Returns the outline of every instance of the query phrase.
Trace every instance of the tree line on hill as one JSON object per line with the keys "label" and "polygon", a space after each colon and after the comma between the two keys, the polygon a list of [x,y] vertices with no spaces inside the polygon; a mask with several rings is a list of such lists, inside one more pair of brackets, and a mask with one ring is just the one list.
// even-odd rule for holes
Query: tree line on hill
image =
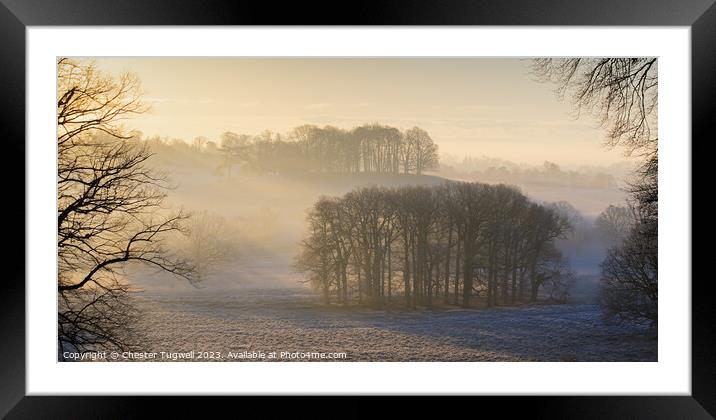
{"label": "tree line on hill", "polygon": [[230,172],[233,165],[239,165],[252,171],[265,172],[373,173],[388,173],[421,174],[426,171],[436,169],[438,164],[438,148],[430,136],[425,130],[415,127],[402,132],[396,128],[375,123],[358,126],[350,130],[346,130],[331,126],[319,127],[312,125],[304,125],[294,128],[285,136],[266,131],[257,136],[252,136],[226,132],[222,134],[219,150],[224,157],[220,170]]}
{"label": "tree line on hill", "polygon": [[545,161],[540,165],[517,164],[507,160],[483,156],[479,157],[466,156],[461,158],[444,154],[440,158],[440,171],[441,175],[448,178],[491,183],[503,183],[519,185],[535,185],[598,188],[614,188],[618,186],[618,180],[625,176],[628,171],[633,169],[629,163],[623,163],[601,167],[581,167],[575,170],[568,170],[553,162]]}
{"label": "tree line on hill", "polygon": [[348,130],[328,125],[323,127],[312,125],[298,126],[283,135],[267,129],[258,135],[240,134],[229,131],[222,133],[217,142],[202,136],[197,137],[190,143],[180,139],[162,138],[158,136],[142,138],[142,132],[134,132],[133,137],[146,143],[164,159],[192,157],[213,160],[216,174],[231,177],[236,171],[254,173],[387,173],[419,174],[437,169],[439,164],[438,147],[426,130],[415,127],[403,131],[387,125],[374,123],[358,126]]}
{"label": "tree line on hill", "polygon": [[369,187],[359,188],[341,197],[322,197],[308,213],[308,232],[297,260],[297,268],[306,274],[313,287],[321,292],[325,302],[368,304],[377,307],[400,297],[407,307],[430,306],[439,302],[470,307],[474,297],[480,297],[487,306],[510,305],[524,301],[535,302],[543,290],[554,300],[565,300],[574,276],[554,242],[571,230],[570,222],[557,205],[542,205],[530,201],[516,188],[504,185],[490,185],[475,183],[447,182],[438,186],[404,186],[395,188]]}

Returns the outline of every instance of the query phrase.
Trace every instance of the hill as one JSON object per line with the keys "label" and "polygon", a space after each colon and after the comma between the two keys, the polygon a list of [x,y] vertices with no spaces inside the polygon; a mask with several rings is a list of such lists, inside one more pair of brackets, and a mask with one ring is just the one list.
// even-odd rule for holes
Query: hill
{"label": "hill", "polygon": [[[360,186],[375,186],[394,187],[404,185],[438,185],[446,180],[433,175],[379,174],[368,173],[350,174],[329,174],[307,173],[287,175],[279,174],[257,174],[234,172],[231,177],[216,175],[207,165],[158,165],[168,173],[175,187],[170,193],[167,201],[174,208],[182,208],[191,212],[206,212],[218,215],[225,219],[229,228],[223,235],[231,235],[238,248],[238,259],[207,280],[205,285],[211,290],[233,288],[238,286],[261,287],[299,286],[300,277],[293,271],[293,260],[299,249],[299,245],[305,234],[307,212],[321,196],[340,196]],[[149,291],[170,289],[189,290],[191,286],[173,278],[146,273],[143,280],[139,281],[141,287]]]}
{"label": "hill", "polygon": [[[238,245],[238,259],[205,282],[210,289],[232,289],[238,286],[261,287],[297,286],[302,277],[293,270],[293,261],[299,250],[299,244],[305,236],[307,211],[322,196],[340,196],[358,187],[369,186],[395,187],[403,185],[438,185],[449,180],[434,174],[421,175],[385,173],[330,174],[322,173],[267,174],[243,173],[236,167],[231,173],[217,174],[213,162],[195,162],[184,159],[165,159],[153,161],[155,165],[168,172],[176,188],[169,193],[168,201],[173,207],[195,212],[206,212],[218,215],[225,219],[230,229],[222,233]],[[588,218],[584,222],[591,225],[591,219],[610,203],[619,203],[624,192],[601,189],[560,187],[538,189],[528,186],[519,186],[529,197],[537,201],[567,201]],[[592,277],[598,274],[598,264],[603,258],[602,245],[591,240],[584,244],[571,240],[561,243],[560,247],[580,274]],[[148,289],[191,288],[175,279],[159,279],[150,275],[141,285]]]}

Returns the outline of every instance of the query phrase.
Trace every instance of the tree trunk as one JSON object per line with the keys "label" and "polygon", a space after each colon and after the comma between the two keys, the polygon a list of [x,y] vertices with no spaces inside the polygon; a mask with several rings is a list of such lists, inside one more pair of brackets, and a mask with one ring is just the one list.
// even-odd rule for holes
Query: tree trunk
{"label": "tree trunk", "polygon": [[503,305],[507,305],[509,301],[509,296],[508,298],[509,290],[509,280],[511,269],[510,265],[511,257],[508,248],[510,247],[506,247],[506,254],[504,260],[504,269],[502,279],[501,296],[501,300]]}
{"label": "tree trunk", "polygon": [[362,289],[362,285],[361,270],[360,265],[357,265],[357,278],[359,299],[358,300],[359,304],[362,304],[363,296]]}
{"label": "tree trunk", "polygon": [[327,278],[326,277],[328,276],[325,276],[322,281],[323,283],[322,287],[323,291],[323,296],[324,302],[326,305],[330,304],[329,285]]}
{"label": "tree trunk", "polygon": [[378,251],[373,257],[372,278],[372,298],[373,302],[376,307],[380,307],[382,305],[381,290],[382,285],[381,276],[381,265],[382,257]]}
{"label": "tree trunk", "polygon": [[516,301],[517,287],[517,258],[515,257],[513,258],[512,267],[512,275],[511,294],[510,301],[511,305],[514,305]]}
{"label": "tree trunk", "polygon": [[411,259],[413,262],[413,280],[412,307],[415,308],[417,307],[417,303],[419,296],[419,264],[420,262],[416,260],[415,239],[411,233]]}
{"label": "tree trunk", "polygon": [[388,249],[388,301],[390,302],[392,295],[392,249],[391,251],[392,246],[389,246]]}
{"label": "tree trunk", "polygon": [[342,261],[341,279],[342,287],[342,297],[343,303],[346,307],[348,305],[347,280],[347,263],[346,261]]}
{"label": "tree trunk", "polygon": [[524,267],[519,270],[520,274],[519,275],[519,288],[518,295],[519,301],[523,301],[525,296],[526,283],[526,279],[525,274],[526,274],[526,270]]}
{"label": "tree trunk", "polygon": [[385,257],[384,255],[381,259],[380,266],[380,295],[382,299],[385,295]]}
{"label": "tree trunk", "polygon": [[426,272],[425,284],[426,290],[426,299],[427,307],[430,308],[432,307],[432,296],[433,288],[432,279],[433,263],[428,261],[428,266]]}
{"label": "tree trunk", "polygon": [[404,264],[403,271],[404,291],[406,302],[406,307],[410,307],[411,298],[410,281],[410,258],[408,235],[404,234],[403,238],[404,244]]}
{"label": "tree trunk", "polygon": [[460,268],[460,259],[461,243],[461,239],[458,231],[457,243],[457,247],[455,259],[455,267],[454,290],[454,305],[458,306],[459,302],[459,290]]}
{"label": "tree trunk", "polygon": [[469,308],[473,285],[473,246],[472,242],[473,240],[470,234],[466,232],[465,239],[464,254],[463,277],[463,297],[462,308]]}
{"label": "tree trunk", "polygon": [[536,302],[537,298],[539,285],[536,276],[536,272],[535,263],[533,263],[530,270],[530,288],[531,286],[530,295],[530,302]]}
{"label": "tree trunk", "polygon": [[538,297],[539,282],[535,281],[531,284],[530,302],[536,302]]}
{"label": "tree trunk", "polygon": [[450,219],[448,229],[449,232],[448,237],[448,243],[446,251],[445,265],[444,278],[444,302],[445,304],[449,303],[449,286],[450,264],[451,258],[452,236],[452,219]]}
{"label": "tree trunk", "polygon": [[490,253],[488,256],[488,260],[486,280],[486,303],[487,307],[490,307],[492,302],[491,300],[492,292],[492,286],[491,282],[493,270],[492,259],[491,249],[487,249]]}

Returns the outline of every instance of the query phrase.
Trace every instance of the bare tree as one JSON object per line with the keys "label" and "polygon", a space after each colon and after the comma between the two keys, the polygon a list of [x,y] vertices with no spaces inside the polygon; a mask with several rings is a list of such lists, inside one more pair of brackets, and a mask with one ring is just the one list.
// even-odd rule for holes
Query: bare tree
{"label": "bare tree", "polygon": [[209,140],[205,137],[201,136],[196,136],[192,142],[192,146],[197,152],[201,152],[207,144]]}
{"label": "bare tree", "polygon": [[610,205],[599,215],[595,221],[595,226],[604,241],[611,245],[618,245],[628,237],[635,224],[636,218],[633,210],[625,206],[616,206]]}
{"label": "bare tree", "polygon": [[224,159],[219,169],[222,170],[227,168],[227,177],[231,178],[232,167],[237,164],[245,164],[251,160],[251,137],[244,134],[238,134],[228,131],[221,134],[221,146],[220,150],[224,157]]}
{"label": "bare tree", "polygon": [[564,303],[569,299],[571,289],[576,280],[576,273],[570,269],[566,261],[555,247],[549,247],[549,252],[544,255],[542,266],[543,266],[542,273],[544,288],[549,300],[560,303]]}
{"label": "bare tree", "polygon": [[595,115],[607,130],[606,145],[610,147],[623,146],[627,155],[636,156],[642,160],[629,189],[637,220],[623,247],[611,249],[602,266],[605,312],[610,318],[626,320],[634,319],[635,312],[655,322],[656,307],[658,236],[658,132],[657,119],[658,97],[658,63],[656,58],[622,58],[560,59],[544,58],[533,61],[533,70],[540,79],[556,82],[558,86],[558,93],[563,96],[569,92],[578,112],[585,110]]}
{"label": "bare tree", "polygon": [[141,312],[134,306],[131,300],[131,294],[132,290],[128,284],[109,279],[104,281],[101,287],[92,285],[71,291],[64,291],[59,294],[58,331],[58,359],[63,360],[63,351],[75,351],[79,352],[92,351],[103,348],[112,348],[120,350],[137,348],[142,344],[146,343],[141,329],[137,328],[137,322],[141,316]]}
{"label": "bare tree", "polygon": [[657,270],[657,258],[654,252],[656,238],[651,238],[642,234],[637,227],[621,246],[611,248],[602,264],[602,280],[605,287],[602,288],[602,299],[607,319],[619,321],[648,321],[656,323],[658,319],[658,293]]}
{"label": "bare tree", "polygon": [[404,159],[410,167],[414,169],[416,174],[420,175],[425,171],[437,168],[438,164],[438,150],[437,146],[426,131],[416,127],[407,130],[405,134],[406,152]]}
{"label": "bare tree", "polygon": [[181,245],[181,253],[194,269],[194,278],[197,283],[203,282],[207,277],[219,271],[222,265],[232,261],[236,255],[236,244],[231,234],[235,234],[224,218],[216,214],[204,211],[191,214],[184,224],[185,228],[180,237]]}
{"label": "bare tree", "polygon": [[462,247],[462,273],[463,283],[462,306],[468,308],[472,297],[475,277],[477,255],[479,250],[490,250],[490,246],[485,246],[481,243],[484,238],[487,245],[494,242],[494,238],[486,239],[486,232],[492,228],[497,231],[498,227],[490,216],[495,214],[494,200],[490,200],[491,189],[488,185],[464,183],[458,183],[456,187],[457,222],[460,226]]}
{"label": "bare tree", "polygon": [[658,132],[657,121],[658,87],[658,64],[656,58],[542,58],[533,60],[533,70],[540,80],[557,82],[557,92],[562,97],[569,95],[578,112],[586,111],[596,116],[607,130],[606,145],[613,147],[619,145],[624,147],[629,155],[648,157],[655,155],[657,151]]}
{"label": "bare tree", "polygon": [[308,237],[302,241],[302,252],[297,256],[295,265],[298,270],[308,274],[308,279],[314,288],[321,291],[324,303],[330,304],[331,288],[335,282],[333,266],[334,262],[331,257],[333,246],[333,236],[330,232],[330,203],[329,199],[321,198],[308,213],[309,231]]}
{"label": "bare tree", "polygon": [[140,262],[194,282],[192,267],[171,255],[163,240],[168,234],[180,230],[185,214],[170,212],[162,206],[169,186],[166,175],[148,168],[147,161],[151,155],[146,146],[132,143],[120,124],[124,119],[147,111],[140,98],[139,80],[127,73],[114,79],[97,71],[93,64],[63,58],[58,61],[58,241],[59,273],[58,282],[60,323],[58,330],[61,349],[85,350],[104,346],[125,348],[132,343],[128,338],[130,323],[122,320],[133,313],[128,304],[128,294],[131,288],[122,274],[122,269],[128,262]]}

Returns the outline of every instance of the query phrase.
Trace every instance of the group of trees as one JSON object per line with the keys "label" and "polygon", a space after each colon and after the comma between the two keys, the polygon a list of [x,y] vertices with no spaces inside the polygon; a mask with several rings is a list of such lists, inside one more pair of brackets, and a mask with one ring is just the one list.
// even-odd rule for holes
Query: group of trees
{"label": "group of trees", "polygon": [[589,168],[580,168],[576,170],[565,170],[555,163],[546,161],[541,165],[530,166],[517,164],[506,160],[486,157],[465,157],[461,159],[443,155],[440,162],[440,172],[442,176],[466,180],[472,180],[480,182],[497,183],[504,183],[516,185],[538,185],[601,188],[609,188],[617,186],[617,180],[606,168],[597,170]]}
{"label": "group of trees", "polygon": [[321,198],[308,213],[309,232],[302,244],[302,252],[297,261],[298,268],[307,274],[313,286],[321,292],[326,303],[336,300],[346,306],[353,300],[379,307],[401,294],[407,307],[430,306],[441,297],[443,302],[470,308],[473,296],[482,298],[487,306],[513,304],[519,301],[535,301],[543,288],[553,299],[564,300],[573,275],[554,242],[571,229],[568,219],[558,206],[537,204],[529,201],[518,189],[509,186],[472,183],[447,182],[438,186],[406,186],[395,188],[370,187],[357,189],[340,198]]}
{"label": "group of trees", "polygon": [[349,131],[331,126],[319,127],[312,125],[305,125],[294,128],[288,135],[284,136],[267,131],[257,136],[252,136],[228,132],[222,133],[219,150],[224,156],[222,167],[230,176],[232,166],[239,164],[244,168],[260,172],[308,172],[331,173],[410,173],[419,174],[438,167],[438,148],[427,132],[417,127],[402,132],[396,128],[375,123],[363,125]]}
{"label": "group of trees", "polygon": [[558,83],[558,93],[563,96],[569,93],[577,110],[591,112],[607,130],[606,145],[610,147],[622,146],[626,154],[640,159],[640,165],[628,190],[630,194],[629,206],[633,219],[624,228],[623,238],[610,248],[602,264],[603,304],[607,318],[616,320],[657,322],[658,318],[658,129],[657,119],[658,99],[658,63],[656,58],[581,58],[561,59],[544,58],[534,60],[534,71],[541,79]]}

